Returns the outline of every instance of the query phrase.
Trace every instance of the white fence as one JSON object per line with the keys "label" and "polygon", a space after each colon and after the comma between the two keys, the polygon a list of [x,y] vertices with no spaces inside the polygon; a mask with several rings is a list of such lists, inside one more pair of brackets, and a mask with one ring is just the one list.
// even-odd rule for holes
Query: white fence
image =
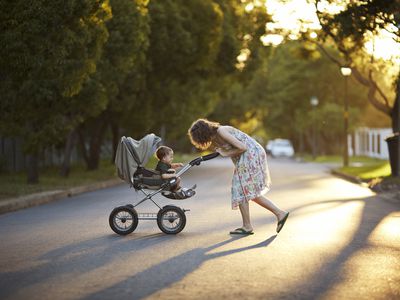
{"label": "white fence", "polygon": [[[383,159],[388,159],[389,157],[387,143],[385,140],[388,136],[392,135],[392,128],[371,128],[363,127],[356,130],[353,136],[349,136],[349,146],[353,148],[348,152],[352,155],[363,155],[376,158]],[[350,140],[353,139],[353,141]]]}

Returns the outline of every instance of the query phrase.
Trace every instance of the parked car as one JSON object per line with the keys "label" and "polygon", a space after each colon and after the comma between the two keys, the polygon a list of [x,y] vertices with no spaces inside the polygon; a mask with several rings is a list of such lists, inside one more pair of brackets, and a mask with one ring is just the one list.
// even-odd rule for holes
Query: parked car
{"label": "parked car", "polygon": [[273,146],[274,140],[269,140],[265,148],[266,148],[266,153],[269,155],[271,155],[271,151]]}
{"label": "parked car", "polygon": [[292,144],[290,140],[284,139],[275,139],[270,141],[269,141],[266,146],[266,150],[267,154],[269,154],[274,157],[284,156],[287,157],[292,157],[294,154],[294,150]]}

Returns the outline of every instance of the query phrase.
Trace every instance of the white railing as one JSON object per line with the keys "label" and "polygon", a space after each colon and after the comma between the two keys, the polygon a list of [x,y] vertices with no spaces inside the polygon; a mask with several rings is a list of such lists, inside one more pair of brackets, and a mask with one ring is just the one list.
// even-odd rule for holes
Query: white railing
{"label": "white railing", "polygon": [[[353,145],[354,149],[351,149],[350,154],[355,155],[362,155],[382,159],[388,159],[389,157],[387,143],[385,140],[388,136],[392,135],[392,128],[373,128],[361,127],[356,130],[353,136],[349,136],[349,145]],[[352,138],[355,140],[351,143]]]}

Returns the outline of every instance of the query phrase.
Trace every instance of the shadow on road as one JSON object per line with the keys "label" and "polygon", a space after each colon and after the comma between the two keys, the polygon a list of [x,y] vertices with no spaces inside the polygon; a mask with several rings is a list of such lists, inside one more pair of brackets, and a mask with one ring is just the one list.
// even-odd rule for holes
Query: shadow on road
{"label": "shadow on road", "polygon": [[[140,251],[162,244],[163,247],[169,243],[175,241],[176,236],[171,236],[160,233],[150,235],[139,235],[122,237],[113,234],[71,244],[52,250],[37,258],[35,265],[28,269],[12,272],[0,272],[0,298],[6,298],[22,289],[28,288],[36,284],[43,283],[50,279],[68,274],[84,274],[111,263],[116,258],[127,256],[134,251]],[[343,270],[346,264],[354,255],[370,246],[368,239],[377,226],[389,215],[400,210],[399,205],[383,201],[377,196],[365,198],[328,200],[299,206],[292,209],[286,228],[290,227],[290,220],[304,214],[316,213],[353,202],[363,202],[359,224],[354,224],[356,228],[350,242],[336,254],[323,261],[319,269],[312,276],[305,278],[299,283],[280,292],[279,298],[323,298],[327,292],[347,279]],[[130,296],[134,295],[136,299],[144,298],[178,282],[201,266],[206,261],[240,252],[258,248],[266,247],[272,243],[277,236],[273,235],[260,243],[239,248],[219,252],[208,253],[211,251],[244,237],[233,237],[204,248],[196,248],[162,262],[117,283],[87,296],[86,299],[114,299],[120,296]],[[311,212],[301,212],[302,209],[324,204]],[[391,294],[386,295],[382,294],[382,298],[388,297],[392,298]],[[348,222],[354,222],[351,218]],[[385,289],[388,294],[389,288]]]}
{"label": "shadow on road", "polygon": [[[171,237],[161,233],[151,235],[127,236],[123,237],[113,234],[102,237],[70,244],[48,252],[38,258],[35,262],[38,265],[27,269],[14,272],[0,272],[0,298],[5,298],[17,292],[21,287],[26,288],[35,284],[43,282],[61,275],[77,273],[82,274],[98,268],[110,262],[116,257],[125,255],[132,251],[138,251],[165,242],[170,241]],[[132,242],[134,241],[141,241],[140,243]]]}
{"label": "shadow on road", "polygon": [[276,238],[276,234],[266,240],[254,245],[208,254],[209,251],[213,250],[242,238],[245,236],[233,237],[205,248],[198,248],[191,250],[162,262],[108,288],[99,291],[84,298],[85,299],[109,299],[121,296],[129,296],[135,299],[141,299],[151,295],[179,281],[187,275],[194,271],[206,261],[220,257],[252,249],[266,247]]}
{"label": "shadow on road", "polygon": [[[118,257],[129,257],[129,253],[140,251],[161,244],[165,247],[167,243],[175,241],[179,236],[164,235],[162,232],[150,235],[138,234],[134,236],[127,236],[123,237],[113,234],[102,237],[71,244],[52,250],[36,259],[37,266],[14,272],[0,272],[0,298],[7,298],[19,291],[21,287],[25,289],[47,281],[53,278],[69,274],[84,274],[108,264]],[[234,237],[206,248],[198,248],[168,260],[136,275],[131,279],[88,297],[94,299],[105,292],[112,299],[115,291],[119,289],[120,285],[135,286],[143,296],[149,295],[164,287],[177,281],[197,268],[200,264],[209,259],[232,254],[238,252],[260,247],[265,247],[274,240],[276,235],[258,244],[214,254],[205,254],[209,251],[241,238],[241,237]],[[155,284],[156,288],[151,288],[148,284],[140,285],[153,276],[164,283],[160,286]],[[169,272],[165,273],[164,270],[173,270],[173,277]]]}
{"label": "shadow on road", "polygon": [[[282,298],[289,299],[301,297],[302,298],[309,298],[317,299],[324,298],[324,295],[332,288],[347,280],[347,274],[343,270],[347,262],[356,254],[361,251],[370,247],[368,240],[371,234],[380,223],[385,218],[392,213],[400,211],[400,207],[389,202],[384,201],[377,196],[364,198],[331,200],[299,206],[291,210],[291,214],[292,218],[296,216],[296,211],[308,207],[323,204],[332,204],[317,210],[320,211],[330,209],[334,207],[354,202],[363,202],[363,206],[359,223],[350,241],[336,256],[324,261],[319,270],[299,284],[286,289],[281,295]],[[387,295],[381,294],[382,298],[391,298],[394,296],[390,292],[390,288],[386,288]],[[355,222],[349,219],[348,222]],[[302,215],[301,211],[298,215]],[[351,296],[356,298],[356,295]]]}

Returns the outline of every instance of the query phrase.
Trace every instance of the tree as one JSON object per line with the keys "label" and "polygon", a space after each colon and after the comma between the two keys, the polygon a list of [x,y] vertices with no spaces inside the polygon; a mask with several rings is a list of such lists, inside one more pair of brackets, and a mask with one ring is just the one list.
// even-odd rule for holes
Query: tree
{"label": "tree", "polygon": [[[96,72],[91,79],[96,82],[98,87],[104,94],[106,101],[105,109],[93,115],[79,126],[78,132],[81,148],[89,170],[98,168],[101,147],[107,129],[111,126],[114,137],[114,144],[119,136],[120,119],[126,114],[130,114],[135,117],[141,113],[134,109],[135,105],[141,105],[137,97],[142,85],[140,77],[144,77],[146,58],[145,54],[148,47],[149,23],[147,5],[147,0],[111,0],[110,5],[113,17],[106,21],[106,26],[110,36],[104,47],[103,53]],[[85,98],[95,102],[98,97],[97,93],[86,93]]]}
{"label": "tree", "polygon": [[0,1],[1,26],[0,41],[2,45],[0,52],[0,91],[2,95],[0,106],[2,117],[0,121],[0,130],[2,134],[16,136],[23,138],[26,152],[28,153],[28,183],[38,182],[38,171],[37,154],[40,148],[54,143],[60,140],[69,124],[69,118],[65,113],[70,106],[70,99],[79,93],[90,74],[94,73],[103,45],[107,38],[107,31],[103,23],[109,15],[107,3],[101,0],[59,0],[49,1],[39,0],[34,2],[21,0],[11,1]]}
{"label": "tree", "polygon": [[[229,5],[225,5],[221,4],[224,9],[224,14],[231,20],[227,26],[229,35],[224,39],[228,41],[235,41],[233,49],[235,49],[236,54],[233,58],[234,64],[230,64],[236,69],[228,75],[225,85],[227,86],[221,92],[221,99],[209,117],[218,120],[223,123],[231,123],[236,125],[243,124],[256,118],[260,120],[264,117],[263,111],[259,110],[261,97],[258,93],[263,90],[265,83],[264,68],[266,60],[269,54],[269,47],[265,47],[260,40],[265,33],[265,26],[266,22],[271,21],[271,16],[267,14],[264,5],[252,6],[252,9],[245,9],[249,3],[242,0],[240,4],[236,1],[228,1]],[[252,130],[256,130],[258,126],[253,126]],[[219,56],[223,57],[224,53]]]}
{"label": "tree", "polygon": [[190,1],[178,0],[180,1],[156,1],[150,2],[149,7],[151,22],[150,46],[147,53],[150,67],[146,77],[146,87],[145,98],[155,110],[153,119],[152,130],[160,133],[164,139],[167,131],[170,139],[179,136],[184,136],[187,128],[194,116],[207,114],[215,98],[215,91],[221,81],[217,74],[223,72],[221,64],[217,60],[223,38],[223,13],[218,5],[213,1],[196,0]]}
{"label": "tree", "polygon": [[[393,39],[398,43],[400,42],[400,1],[376,0],[369,0],[349,3],[341,12],[334,14],[320,10],[320,5],[321,1],[315,0],[315,7],[322,29],[321,39],[323,43],[327,40],[333,41],[343,58],[337,58],[332,56],[319,44],[321,51],[325,53],[339,66],[348,65],[352,68],[354,78],[360,83],[369,88],[368,97],[371,104],[377,109],[391,117],[393,132],[400,138],[400,71],[393,85],[396,90],[396,95],[394,101],[390,101],[388,97],[384,92],[376,78],[380,77],[379,70],[374,69],[374,57],[372,56],[366,70],[363,71],[357,63],[356,58],[367,41],[378,34],[383,30],[388,31],[393,35]],[[392,170],[392,175],[396,176],[400,176],[400,161],[397,164],[397,170]],[[399,160],[400,154],[400,149],[395,149],[398,151],[390,159],[394,159]]]}
{"label": "tree", "polygon": [[[342,124],[342,117],[343,81],[336,67],[325,57],[314,51],[305,49],[301,41],[290,41],[275,48],[272,54],[268,56],[264,64],[247,88],[245,99],[257,97],[258,102],[254,109],[258,111],[264,111],[263,123],[270,137],[284,137],[293,140],[298,151],[312,150],[313,136],[315,128],[319,140],[324,141],[319,148],[321,153],[336,153],[336,149],[331,145],[337,143],[337,135],[341,132]],[[350,107],[352,126],[357,126],[360,114],[364,109],[364,98],[367,91],[364,87],[357,85],[354,81],[350,81]],[[313,109],[310,103],[311,96],[317,96],[320,105]]]}

